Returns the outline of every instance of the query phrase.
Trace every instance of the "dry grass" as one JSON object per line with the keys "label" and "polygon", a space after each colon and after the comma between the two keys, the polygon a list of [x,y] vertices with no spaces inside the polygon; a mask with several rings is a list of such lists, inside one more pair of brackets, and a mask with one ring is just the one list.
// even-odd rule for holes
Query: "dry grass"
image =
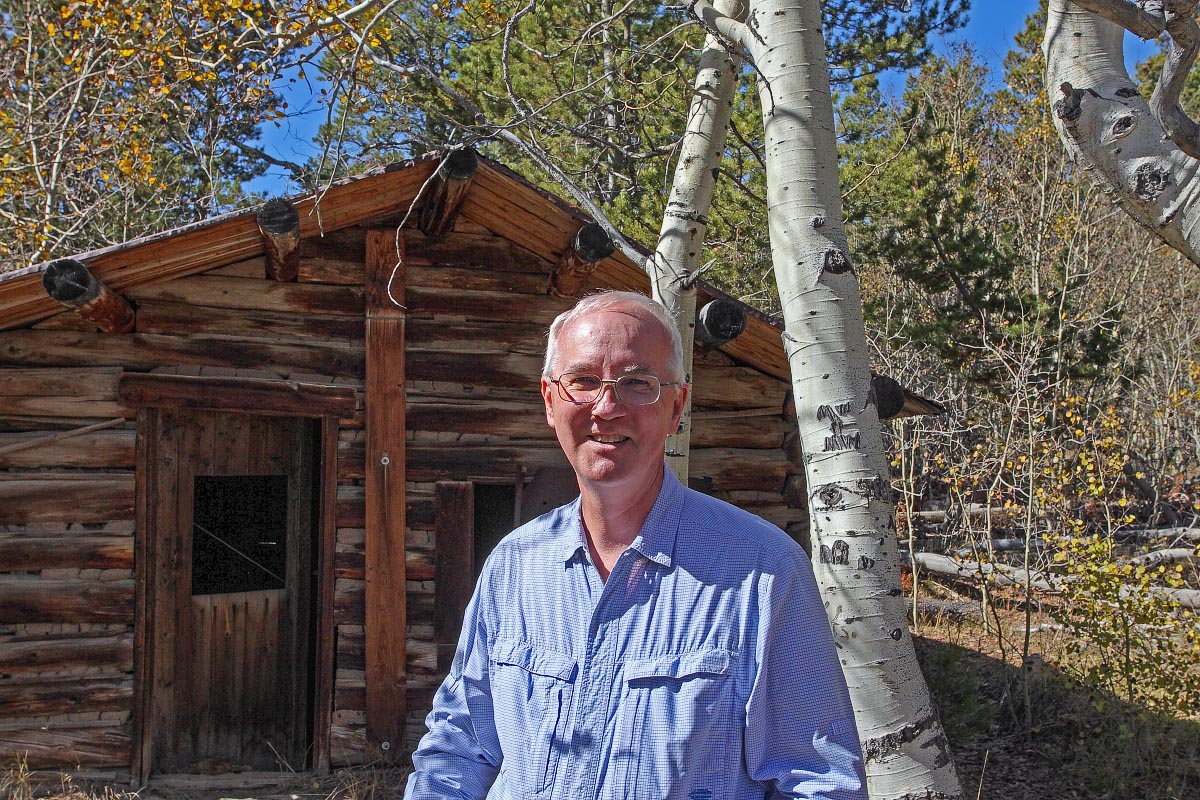
{"label": "dry grass", "polygon": [[982,615],[923,623],[916,643],[923,670],[954,751],[959,774],[968,797],[995,798],[1053,798],[1061,800],[1193,800],[1200,797],[1200,719],[1177,719],[1124,701],[1110,693],[1082,686],[1075,678],[1064,636],[1049,618],[1034,614],[1029,659],[1023,659],[1025,613],[1013,608],[1000,611],[983,626]]}
{"label": "dry grass", "polygon": [[239,786],[237,780],[220,780],[221,788],[216,786],[221,776],[215,776],[211,786],[205,786],[199,776],[186,786],[172,781],[161,782],[151,781],[150,785],[136,791],[86,781],[64,774],[49,778],[43,773],[33,773],[22,762],[0,774],[0,797],[4,800],[223,800],[235,798],[239,800],[395,800],[402,797],[407,770],[394,768],[361,767],[338,770],[327,776],[299,775],[281,775],[274,779],[261,777],[250,785]]}

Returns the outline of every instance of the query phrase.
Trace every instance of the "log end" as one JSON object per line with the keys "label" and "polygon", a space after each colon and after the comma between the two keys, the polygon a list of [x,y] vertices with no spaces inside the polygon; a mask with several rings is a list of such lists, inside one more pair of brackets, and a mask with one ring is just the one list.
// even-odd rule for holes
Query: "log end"
{"label": "log end", "polygon": [[82,305],[95,298],[99,293],[100,284],[82,262],[74,259],[64,258],[50,263],[44,272],[42,278],[43,286],[49,296],[60,303],[74,307]]}
{"label": "log end", "polygon": [[275,198],[264,204],[257,213],[257,222],[260,229],[265,235],[280,235],[298,231],[300,224],[299,214],[294,204],[284,198]]}
{"label": "log end", "polygon": [[718,347],[731,341],[744,332],[746,325],[746,315],[744,307],[732,299],[718,297],[702,307],[698,313],[695,337],[704,344],[711,347]]}

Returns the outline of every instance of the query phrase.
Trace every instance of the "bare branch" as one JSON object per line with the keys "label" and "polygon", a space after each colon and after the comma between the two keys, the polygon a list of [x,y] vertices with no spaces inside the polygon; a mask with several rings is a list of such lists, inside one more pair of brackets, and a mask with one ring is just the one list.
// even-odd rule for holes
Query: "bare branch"
{"label": "bare branch", "polygon": [[1166,27],[1171,36],[1171,42],[1162,71],[1150,101],[1150,109],[1169,137],[1186,153],[1194,158],[1200,158],[1200,128],[1180,107],[1179,100],[1200,45],[1200,30],[1194,18],[1197,7],[1197,0],[1181,0],[1181,2],[1167,4]]}
{"label": "bare branch", "polygon": [[1165,30],[1165,20],[1160,3],[1156,13],[1150,13],[1139,4],[1126,0],[1076,0],[1077,5],[1126,29],[1145,40],[1154,39]]}

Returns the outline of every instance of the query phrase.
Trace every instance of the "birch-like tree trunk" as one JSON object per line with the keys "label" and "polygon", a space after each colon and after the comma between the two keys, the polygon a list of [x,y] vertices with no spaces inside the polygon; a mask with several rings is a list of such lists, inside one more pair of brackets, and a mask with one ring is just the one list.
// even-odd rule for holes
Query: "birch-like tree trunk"
{"label": "birch-like tree trunk", "polygon": [[747,48],[758,74],[765,132],[769,225],[774,268],[785,319],[784,343],[789,358],[799,433],[805,461],[815,569],[849,688],[865,757],[870,796],[879,800],[962,797],[947,743],[917,663],[900,588],[900,566],[888,469],[879,418],[872,393],[861,295],[843,231],[832,101],[818,0],[752,0],[745,25],[722,16],[710,7],[697,7],[704,21]]}
{"label": "birch-like tree trunk", "polygon": [[[1129,215],[1195,263],[1200,264],[1200,174],[1200,161],[1183,151],[1190,141],[1195,155],[1196,125],[1178,109],[1178,96],[1200,39],[1194,20],[1196,2],[1159,4],[1155,13],[1123,0],[1050,0],[1043,49],[1047,64],[1047,87],[1055,124],[1068,152],[1110,191]],[[1125,69],[1123,54],[1123,35],[1126,28],[1147,39],[1166,31],[1173,37],[1164,72],[1150,104],[1140,95]]]}
{"label": "birch-like tree trunk", "polygon": [[[680,331],[683,342],[685,380],[691,383],[696,315],[695,284],[716,181],[715,174],[721,161],[730,121],[734,90],[741,61],[718,36],[711,34],[705,38],[684,135],[681,140],[673,182],[655,252],[645,265],[651,280],[653,297],[670,311]],[[667,464],[684,486],[688,481],[691,422],[691,399],[689,395],[677,432],[668,437],[665,450]],[[716,0],[715,7],[720,14],[739,20],[744,18],[745,6],[737,0]]]}

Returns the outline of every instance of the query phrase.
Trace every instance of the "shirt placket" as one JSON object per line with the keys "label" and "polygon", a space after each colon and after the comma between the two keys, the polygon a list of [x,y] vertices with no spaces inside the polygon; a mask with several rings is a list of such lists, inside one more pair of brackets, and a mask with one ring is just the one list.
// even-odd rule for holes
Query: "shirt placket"
{"label": "shirt placket", "polygon": [[601,769],[600,758],[604,748],[598,745],[605,735],[612,692],[617,691],[614,678],[618,667],[617,644],[620,640],[620,624],[626,608],[628,595],[626,586],[632,566],[640,556],[634,550],[626,550],[618,559],[606,581],[602,581],[594,565],[589,562],[587,566],[588,580],[597,599],[593,608],[587,631],[587,641],[576,651],[584,653],[577,690],[578,701],[571,731],[570,762],[562,780],[554,787],[553,798],[597,798],[599,793]]}

